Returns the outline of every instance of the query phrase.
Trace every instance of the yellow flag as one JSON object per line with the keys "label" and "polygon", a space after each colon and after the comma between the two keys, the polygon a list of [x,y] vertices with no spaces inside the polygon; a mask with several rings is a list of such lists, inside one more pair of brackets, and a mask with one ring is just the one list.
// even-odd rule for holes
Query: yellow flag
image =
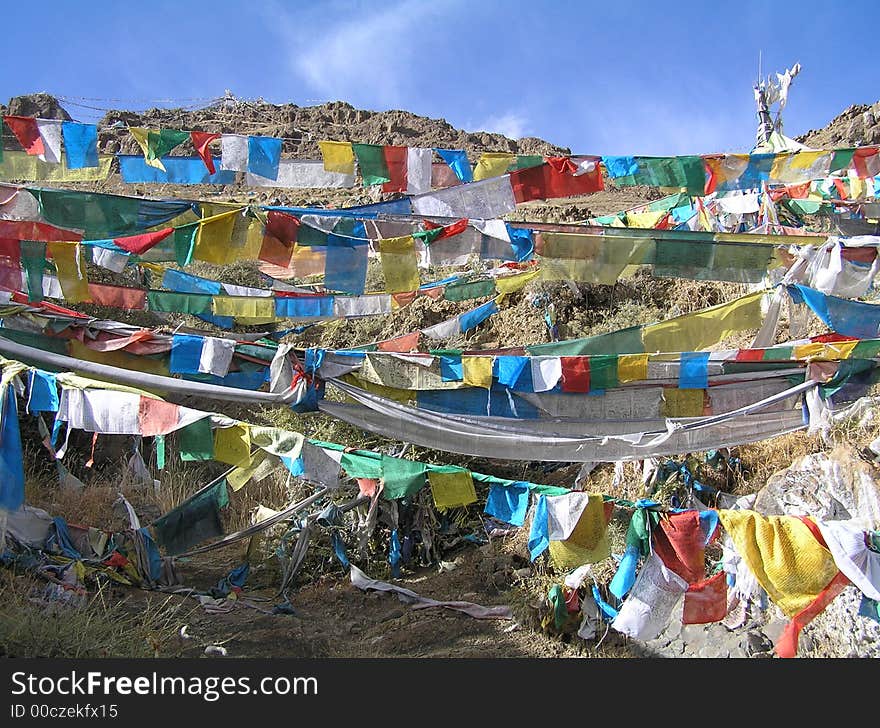
{"label": "yellow flag", "polygon": [[735,548],[768,596],[787,616],[792,617],[813,602],[839,571],[831,553],[819,543],[809,528],[799,518],[791,516],[763,516],[753,511],[719,509],[718,514],[722,525],[733,541]]}
{"label": "yellow flag", "polygon": [[761,302],[766,292],[760,291],[737,299],[730,303],[722,304],[690,314],[683,315],[658,324],[646,326],[643,330],[643,340],[646,351],[651,352],[686,351],[697,351],[716,344],[735,332],[758,328],[762,322]]}
{"label": "yellow flag", "polygon": [[628,227],[644,229],[655,228],[658,223],[668,215],[666,210],[657,212],[652,211],[648,212],[634,213],[630,212],[626,214],[626,221]]}
{"label": "yellow flag", "polygon": [[379,239],[379,246],[381,262],[386,284],[386,292],[393,293],[415,291],[421,285],[417,266],[418,262],[413,236],[404,236],[395,238]]}
{"label": "yellow flag", "polygon": [[167,171],[160,158],[150,159],[148,141],[150,130],[145,128],[137,127],[129,127],[129,131],[142,150],[146,164],[163,171]]}
{"label": "yellow flag", "polygon": [[212,311],[214,315],[234,317],[241,322],[245,320],[256,322],[271,322],[275,320],[275,302],[273,297],[245,296],[231,296],[215,295],[213,299]]}
{"label": "yellow flag", "polygon": [[479,159],[474,169],[473,176],[474,181],[495,177],[506,173],[511,164],[516,161],[516,155],[509,153],[483,153]]}
{"label": "yellow flag", "polygon": [[38,181],[61,182],[78,182],[99,181],[107,179],[109,175],[114,155],[99,155],[98,166],[73,169],[67,167],[66,156],[62,154],[61,162],[57,164],[43,161],[37,156],[22,152],[5,150],[0,161],[0,181]]}
{"label": "yellow flag", "polygon": [[91,300],[85,263],[82,254],[82,246],[77,242],[48,242],[48,249],[55,262],[58,279],[62,292],[67,303],[77,303]]}
{"label": "yellow flag", "polygon": [[253,478],[259,480],[270,475],[274,466],[278,463],[277,459],[267,453],[263,450],[256,450],[253,455],[250,461],[245,464],[238,467],[226,476],[227,481],[234,491],[238,491]]}
{"label": "yellow flag", "polygon": [[574,568],[589,563],[595,563],[610,556],[610,542],[608,536],[603,497],[601,494],[589,494],[588,501],[568,539],[561,541],[550,541],[549,551],[552,562],[557,568],[564,569]]}
{"label": "yellow flag", "polygon": [[437,508],[442,511],[450,508],[464,506],[477,501],[476,495],[471,472],[466,469],[454,469],[450,468],[448,472],[441,470],[428,470],[428,478],[431,486],[434,502]]}
{"label": "yellow flag", "polygon": [[354,174],[355,168],[355,157],[351,142],[319,141],[318,144],[321,151],[324,163],[324,169],[328,172],[336,172],[350,175]]}
{"label": "yellow flag", "polygon": [[704,414],[704,389],[680,389],[666,386],[663,390],[663,403],[661,407],[661,415],[665,417],[698,417]]}
{"label": "yellow flag", "polygon": [[214,438],[214,459],[220,462],[241,467],[248,465],[251,461],[250,449],[251,449],[249,428],[247,424],[239,422],[231,427],[225,428],[216,428]]}
{"label": "yellow flag", "polygon": [[490,356],[464,356],[461,358],[463,371],[463,381],[466,385],[490,389],[493,380],[492,373],[494,357]]}
{"label": "yellow flag", "polygon": [[792,353],[794,358],[800,360],[836,360],[845,359],[850,356],[858,341],[855,340],[851,341],[847,341],[823,343],[819,342],[795,346]]}
{"label": "yellow flag", "polygon": [[166,376],[170,374],[166,361],[145,356],[133,355],[121,350],[100,352],[90,349],[77,340],[70,340],[69,345],[70,355],[79,359],[135,371]]}
{"label": "yellow flag", "polygon": [[495,279],[495,287],[500,295],[495,300],[499,302],[508,294],[521,290],[525,286],[540,275],[540,271],[537,270],[529,272],[521,273],[516,275],[503,277]]}
{"label": "yellow flag", "polygon": [[199,223],[193,255],[193,259],[220,265],[231,263],[236,259],[236,251],[231,244],[234,229],[238,218],[242,212],[241,208],[203,218]]}
{"label": "yellow flag", "polygon": [[[361,379],[352,374],[347,374],[340,378],[343,381],[372,393],[403,404],[407,404],[416,399],[416,394],[415,390],[393,388]],[[357,402],[349,397],[345,397],[345,402],[357,404]]]}
{"label": "yellow flag", "polygon": [[649,354],[622,354],[618,356],[618,382],[623,383],[634,381],[642,381],[647,379]]}

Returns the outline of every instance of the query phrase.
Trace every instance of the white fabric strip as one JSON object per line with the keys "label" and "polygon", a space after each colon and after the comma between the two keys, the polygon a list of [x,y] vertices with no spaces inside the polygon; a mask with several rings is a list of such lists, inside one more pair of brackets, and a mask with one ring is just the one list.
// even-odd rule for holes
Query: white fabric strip
{"label": "white fabric strip", "polygon": [[131,254],[111,250],[97,246],[90,246],[91,252],[92,262],[96,265],[117,273],[123,272]]}
{"label": "white fabric strip", "polygon": [[46,162],[56,164],[60,163],[62,155],[61,153],[62,143],[62,120],[37,119],[37,127],[44,146],[44,154],[38,155],[40,159]]}
{"label": "white fabric strip", "polygon": [[656,554],[651,553],[647,558],[630,592],[611,626],[618,631],[635,639],[644,641],[656,638],[668,624],[688,587],[688,582],[667,568]]}
{"label": "white fabric strip", "polygon": [[392,309],[392,296],[387,294],[348,297],[342,296],[334,296],[334,314],[339,317],[350,318],[390,313]]}
{"label": "white fabric strip", "polygon": [[274,180],[251,173],[246,174],[245,181],[248,186],[255,186],[285,188],[349,188],[355,186],[355,176],[334,172],[328,172],[324,170],[323,161],[307,161],[282,159],[279,164],[278,177]]}
{"label": "white fabric strip", "polygon": [[431,190],[432,164],[433,150],[429,148],[421,148],[409,147],[407,155],[407,186],[406,193],[412,195],[427,193]]}
{"label": "white fabric strip", "polygon": [[554,357],[550,356],[546,357],[539,356],[537,357],[532,357],[530,361],[533,386],[534,392],[543,392],[552,389],[556,386],[562,375],[561,361],[560,357]]}
{"label": "white fabric strip", "polygon": [[865,531],[861,528],[853,526],[845,522],[822,522],[814,519],[840,571],[856,585],[864,595],[873,600],[880,600],[880,554],[869,549],[865,540]]}
{"label": "white fabric strip", "polygon": [[219,377],[225,377],[228,372],[233,356],[236,342],[232,339],[212,337],[203,337],[203,342],[198,369],[202,373],[212,374]]}
{"label": "white fabric strip", "polygon": [[510,181],[510,176],[505,174],[501,176],[448,188],[412,198],[413,212],[424,215],[458,218],[475,218],[488,219],[501,217],[517,208]]}
{"label": "white fabric strip", "polygon": [[450,338],[460,333],[461,328],[460,317],[455,317],[421,330],[423,334],[430,338],[437,340]]}
{"label": "white fabric strip", "polygon": [[221,137],[221,158],[219,168],[223,170],[246,172],[248,165],[248,140],[246,136],[230,134],[223,134]]}

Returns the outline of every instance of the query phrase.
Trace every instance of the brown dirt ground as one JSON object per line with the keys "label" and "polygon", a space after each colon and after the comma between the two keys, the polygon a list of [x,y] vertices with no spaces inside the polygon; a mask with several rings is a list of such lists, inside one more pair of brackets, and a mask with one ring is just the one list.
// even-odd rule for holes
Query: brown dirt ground
{"label": "brown dirt ground", "polygon": [[[509,580],[497,587],[491,570],[494,558],[485,547],[464,549],[456,560],[458,568],[440,574],[437,569],[421,568],[393,582],[433,599],[471,601],[485,606],[511,604],[518,619],[514,620],[477,620],[465,614],[442,608],[413,609],[391,593],[363,592],[352,585],[341,567],[291,592],[291,602],[297,615],[269,615],[238,603],[232,612],[214,615],[204,612],[193,599],[177,595],[171,599],[182,602],[190,640],[178,639],[177,657],[202,657],[206,645],[222,645],[231,657],[320,657],[343,658],[369,657],[524,658],[557,657],[626,657],[645,656],[640,649],[610,630],[601,647],[567,636],[552,636],[539,627],[536,608],[527,602],[536,598]],[[206,590],[237,564],[232,558],[214,555],[178,565],[185,584]],[[257,569],[250,577],[242,596],[268,611],[283,600],[269,583],[277,584],[277,579]],[[136,588],[125,592],[127,603],[132,610],[156,595]]]}

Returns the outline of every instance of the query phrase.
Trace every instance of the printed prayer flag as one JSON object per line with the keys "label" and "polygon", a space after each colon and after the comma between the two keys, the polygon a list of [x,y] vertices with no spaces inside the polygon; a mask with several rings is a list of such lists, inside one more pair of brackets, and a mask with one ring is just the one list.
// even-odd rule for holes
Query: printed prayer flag
{"label": "printed prayer flag", "polygon": [[578,356],[572,357],[560,357],[562,372],[562,392],[588,392],[590,389],[590,357]]}
{"label": "printed prayer flag", "polygon": [[436,507],[442,511],[450,508],[464,506],[477,501],[472,475],[470,471],[466,469],[452,466],[439,466],[430,469],[427,474],[431,486],[433,499]]}
{"label": "printed prayer flag", "polygon": [[322,155],[325,171],[353,175],[355,171],[355,157],[351,142],[319,141],[318,144]]}
{"label": "printed prayer flag", "polygon": [[418,267],[418,259],[416,254],[413,236],[405,236],[397,238],[385,238],[378,241],[382,268],[386,283],[385,290],[390,293],[413,291],[419,288],[420,282]]}
{"label": "printed prayer flag", "polygon": [[406,193],[407,187],[408,147],[387,145],[384,148],[385,161],[388,171],[389,181],[382,185],[382,192],[387,193],[391,193],[395,192]]}

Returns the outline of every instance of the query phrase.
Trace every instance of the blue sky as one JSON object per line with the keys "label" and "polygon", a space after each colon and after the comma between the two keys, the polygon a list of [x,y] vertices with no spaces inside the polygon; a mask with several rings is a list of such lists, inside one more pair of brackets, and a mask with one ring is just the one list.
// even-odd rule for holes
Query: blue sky
{"label": "blue sky", "polygon": [[[747,0],[736,2],[627,2],[488,0],[419,0],[294,2],[278,0],[153,1],[147,4],[102,0],[66,2],[49,0],[36,6],[14,2],[4,9],[6,58],[18,61],[0,65],[0,84],[4,97],[43,91],[98,107],[144,108],[159,99],[190,100],[218,97],[228,88],[239,97],[305,106],[340,99],[367,110],[401,109],[446,120],[460,128],[542,137],[583,154],[674,154],[749,151],[756,127],[752,90],[762,50],[764,75],[802,63],[784,116],[786,133],[793,136],[822,126],[851,103],[874,103],[880,96],[873,68],[876,3],[851,0],[837,5],[806,0],[797,4]],[[68,109],[77,119],[94,120],[101,113],[69,104]]]}

